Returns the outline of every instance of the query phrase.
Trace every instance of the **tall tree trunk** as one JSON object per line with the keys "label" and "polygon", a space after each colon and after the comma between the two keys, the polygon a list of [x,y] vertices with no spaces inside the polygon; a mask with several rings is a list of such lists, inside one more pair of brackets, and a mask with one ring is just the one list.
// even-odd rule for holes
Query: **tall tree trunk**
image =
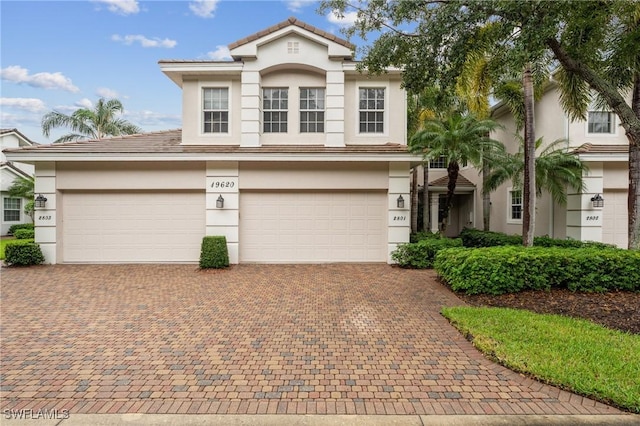
{"label": "tall tree trunk", "polygon": [[[628,204],[628,249],[640,249],[640,151],[640,136],[627,132],[627,136],[630,141],[629,152],[629,181]],[[634,83],[632,101],[632,108],[636,116],[640,118],[640,73],[636,73]]]}
{"label": "tall tree trunk", "polygon": [[526,64],[523,74],[524,104],[525,115],[524,132],[524,171],[523,194],[523,202],[524,206],[522,235],[523,241],[523,245],[527,247],[533,246],[533,239],[535,228],[535,203],[536,199],[535,182],[535,125],[534,106],[533,83],[531,71],[531,63]]}
{"label": "tall tree trunk", "polygon": [[455,161],[450,161],[447,168],[448,176],[447,195],[446,202],[443,214],[443,219],[441,228],[441,233],[444,235],[446,231],[449,224],[448,223],[449,212],[453,206],[453,200],[455,193],[456,184],[459,173],[459,164]]}
{"label": "tall tree trunk", "polygon": [[490,171],[489,167],[488,162],[485,157],[483,160],[482,174],[483,182],[483,189],[482,193],[483,203],[483,231],[490,231],[490,220],[491,208],[490,191],[484,189],[489,176]]}
{"label": "tall tree trunk", "polygon": [[423,164],[423,216],[422,231],[427,233],[430,229],[429,222],[430,224],[430,203],[428,187],[429,185],[429,163],[428,161]]}
{"label": "tall tree trunk", "polygon": [[418,211],[418,199],[417,176],[417,168],[413,168],[411,172],[411,201],[410,199],[411,207],[411,232],[416,234],[418,219],[417,221]]}

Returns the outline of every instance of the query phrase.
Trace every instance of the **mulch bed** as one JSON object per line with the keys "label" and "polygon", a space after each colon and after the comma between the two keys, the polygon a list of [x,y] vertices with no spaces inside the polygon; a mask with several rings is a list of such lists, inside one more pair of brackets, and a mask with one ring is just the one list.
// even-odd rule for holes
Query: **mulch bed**
{"label": "mulch bed", "polygon": [[554,289],[550,291],[524,291],[519,293],[494,296],[490,295],[472,295],[456,294],[469,305],[476,306],[483,306],[504,307],[524,309],[539,313],[557,314],[588,319],[607,327],[640,335],[640,292],[624,292],[594,293],[574,292],[564,289]]}

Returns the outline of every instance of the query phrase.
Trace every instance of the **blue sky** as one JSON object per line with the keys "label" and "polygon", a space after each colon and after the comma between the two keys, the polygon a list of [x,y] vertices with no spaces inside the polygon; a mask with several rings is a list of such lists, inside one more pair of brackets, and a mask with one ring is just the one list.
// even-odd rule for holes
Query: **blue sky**
{"label": "blue sky", "polygon": [[340,35],[340,29],[350,17],[341,22],[334,17],[317,14],[318,2],[307,0],[248,0],[144,1],[139,0],[15,1],[0,0],[0,128],[16,128],[37,143],[49,143],[68,131],[64,129],[54,131],[49,140],[42,135],[40,124],[42,116],[49,111],[55,110],[69,114],[79,107],[90,107],[101,97],[121,99],[125,107],[125,118],[147,131],[181,128],[181,89],[161,72],[157,62],[162,59],[226,59],[228,44],[293,16],[326,31]]}

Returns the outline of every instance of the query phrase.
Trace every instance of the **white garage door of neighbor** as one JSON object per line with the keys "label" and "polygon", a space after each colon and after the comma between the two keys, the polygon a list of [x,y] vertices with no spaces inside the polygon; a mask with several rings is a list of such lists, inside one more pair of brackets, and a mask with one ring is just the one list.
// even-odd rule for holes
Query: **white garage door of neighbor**
{"label": "white garage door of neighbor", "polygon": [[603,192],[604,203],[603,212],[603,242],[616,245],[622,248],[628,248],[628,217],[627,194],[626,190],[612,190]]}
{"label": "white garage door of neighbor", "polygon": [[106,192],[102,193],[63,193],[63,262],[198,262],[202,238],[205,234],[205,194],[201,192],[137,192],[117,193]]}
{"label": "white garage door of neighbor", "polygon": [[385,192],[369,192],[344,192],[343,193],[313,192],[298,193],[284,192],[240,192],[240,262],[310,263],[317,262],[386,262],[387,252],[387,196]]}

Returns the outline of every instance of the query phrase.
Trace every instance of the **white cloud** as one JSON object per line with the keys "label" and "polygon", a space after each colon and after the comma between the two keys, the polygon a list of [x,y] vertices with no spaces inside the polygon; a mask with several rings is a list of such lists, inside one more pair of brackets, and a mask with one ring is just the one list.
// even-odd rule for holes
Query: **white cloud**
{"label": "white cloud", "polygon": [[317,0],[284,0],[287,5],[287,9],[291,11],[296,13],[301,11],[302,8],[309,5],[313,3],[317,3]]}
{"label": "white cloud", "polygon": [[341,17],[334,11],[327,13],[327,18],[329,22],[336,25],[345,27],[350,26],[354,24],[357,18],[357,11],[348,12],[344,13],[342,17]]}
{"label": "white cloud", "polygon": [[96,3],[99,3],[107,5],[109,11],[119,14],[124,15],[137,14],[140,10],[139,5],[137,0],[92,0]]}
{"label": "white cloud", "polygon": [[30,75],[28,69],[13,65],[0,70],[0,77],[4,80],[20,84],[26,84],[33,87],[49,89],[59,89],[75,93],[79,92],[79,88],[72,84],[72,80],[65,76],[59,72],[53,73],[43,72]]}
{"label": "white cloud", "polygon": [[36,98],[6,98],[2,97],[0,100],[0,106],[19,109],[24,110],[31,112],[40,112],[46,109],[45,103],[41,100]]}
{"label": "white cloud", "polygon": [[146,130],[150,128],[159,129],[166,129],[177,128],[181,126],[181,120],[182,118],[180,114],[167,114],[159,113],[147,110],[143,110],[141,111],[125,111],[123,117],[128,120],[135,123]]}
{"label": "white cloud", "polygon": [[227,46],[221,45],[217,45],[215,51],[211,51],[207,53],[207,57],[213,60],[219,61],[223,60],[227,60],[231,59],[231,57],[230,52]]}
{"label": "white cloud", "polygon": [[83,98],[78,101],[74,103],[75,108],[76,107],[88,109],[92,109],[93,107],[93,102],[90,100],[86,98]]}
{"label": "white cloud", "polygon": [[162,48],[172,48],[177,45],[177,41],[166,38],[164,39],[156,38],[150,39],[142,35],[128,35],[122,36],[115,34],[110,38],[114,41],[121,42],[126,45],[130,45],[138,41],[142,47],[147,48],[153,48],[157,47]]}
{"label": "white cloud", "polygon": [[96,93],[99,97],[107,99],[118,98],[119,96],[118,92],[114,90],[107,88],[101,87],[103,88],[97,88]]}
{"label": "white cloud", "polygon": [[204,18],[212,18],[217,7],[219,0],[195,0],[189,4],[189,9],[197,16]]}

